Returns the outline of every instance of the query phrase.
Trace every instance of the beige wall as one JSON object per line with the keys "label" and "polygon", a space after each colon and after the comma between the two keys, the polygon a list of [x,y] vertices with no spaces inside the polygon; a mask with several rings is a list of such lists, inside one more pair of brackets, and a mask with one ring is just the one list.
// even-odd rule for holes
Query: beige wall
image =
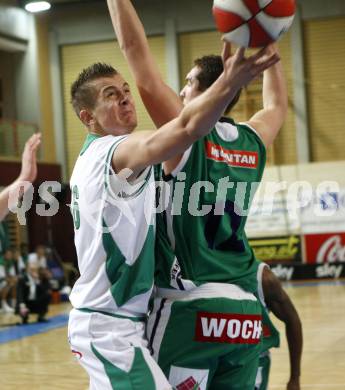
{"label": "beige wall", "polygon": [[305,48],[306,78],[308,104],[310,120],[310,140],[312,161],[333,161],[345,159],[345,41],[345,17],[320,20],[312,20],[304,23]]}
{"label": "beige wall", "polygon": [[36,28],[38,47],[39,86],[41,119],[40,130],[42,133],[43,144],[41,157],[43,161],[50,162],[56,162],[56,157],[54,129],[53,116],[52,97],[50,73],[49,60],[49,33],[48,28],[49,28],[47,19],[45,15],[40,15],[36,17]]}

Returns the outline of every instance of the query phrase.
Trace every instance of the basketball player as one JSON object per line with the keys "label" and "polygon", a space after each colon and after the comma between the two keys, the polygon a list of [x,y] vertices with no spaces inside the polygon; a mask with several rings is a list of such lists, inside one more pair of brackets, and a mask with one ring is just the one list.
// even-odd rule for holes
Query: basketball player
{"label": "basketball player", "polygon": [[75,165],[71,179],[72,205],[75,228],[75,238],[80,276],[73,288],[70,299],[74,308],[70,314],[68,330],[71,349],[89,375],[91,389],[109,390],[114,388],[147,390],[171,388],[155,361],[151,358],[144,339],[145,319],[152,290],[154,273],[155,187],[152,165],[182,153],[197,139],[206,135],[239,89],[280,58],[276,55],[263,51],[246,60],[243,56],[243,50],[238,50],[234,57],[225,60],[224,70],[218,79],[208,91],[180,110],[176,118],[168,122],[157,131],[143,131],[131,134],[137,124],[135,108],[129,85],[115,69],[108,65],[97,63],[82,71],[71,87],[73,109],[89,133]]}
{"label": "basketball player", "polygon": [[[172,195],[178,193],[177,202],[173,201],[171,212],[165,215],[164,225],[157,219],[157,260],[156,274],[157,296],[148,325],[149,337],[154,356],[171,384],[179,389],[199,389],[226,390],[233,389],[250,390],[254,388],[260,348],[261,308],[253,293],[257,290],[257,264],[244,232],[247,210],[256,185],[261,179],[265,164],[266,148],[272,143],[284,121],[287,109],[287,95],[281,65],[277,63],[264,73],[263,95],[264,108],[243,125],[221,117],[209,134],[197,141],[183,154],[164,163],[164,177],[170,181]],[[179,114],[185,104],[189,104],[204,94],[222,71],[222,61],[220,57],[210,56],[198,60],[187,76],[187,83],[181,93],[183,104],[163,81],[150,51],[144,30],[129,0],[108,0],[108,4],[119,43],[133,73],[144,103],[157,127]],[[276,55],[276,50],[273,46],[269,50]],[[228,58],[230,52],[225,50],[224,57]],[[182,186],[184,190],[182,195],[178,192]]]}
{"label": "basketball player", "polygon": [[36,156],[37,150],[41,142],[41,134],[33,134],[26,143],[24,149],[22,156],[22,163],[20,175],[18,177],[14,182],[3,190],[0,194],[0,222],[4,219],[9,212],[9,202],[15,202],[19,199],[12,199],[14,194],[18,194],[20,198],[24,194],[22,193],[23,187],[23,182],[28,182],[32,183],[36,179],[37,173],[37,165]]}
{"label": "basketball player", "polygon": [[269,312],[271,312],[285,324],[285,328],[289,351],[290,365],[290,377],[287,386],[287,390],[300,390],[300,382],[301,362],[303,338],[302,331],[302,325],[297,311],[288,295],[283,289],[280,281],[265,263],[259,263],[258,272],[258,297],[263,307],[263,334],[262,351],[260,355],[259,367],[256,379],[255,390],[268,390],[268,385],[271,360],[269,349],[273,347],[279,347],[279,333],[270,319]]}

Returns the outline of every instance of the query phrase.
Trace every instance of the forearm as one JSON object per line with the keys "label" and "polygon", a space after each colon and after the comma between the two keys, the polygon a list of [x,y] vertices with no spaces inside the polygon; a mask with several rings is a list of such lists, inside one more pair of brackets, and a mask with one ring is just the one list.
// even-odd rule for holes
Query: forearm
{"label": "forearm", "polygon": [[126,57],[131,68],[135,71],[135,66],[133,69],[132,61],[145,59],[147,55],[151,55],[148,43],[143,26],[130,0],[107,0],[109,10],[114,29],[121,49]]}
{"label": "forearm", "polygon": [[[263,81],[263,105],[264,109],[275,109],[281,110],[281,114],[285,115],[288,106],[287,91],[287,87],[283,69],[282,62],[280,61],[270,68],[264,72]],[[276,46],[272,46],[272,51],[278,51]]]}
{"label": "forearm", "polygon": [[292,320],[286,324],[286,335],[289,349],[290,369],[290,379],[296,380],[299,379],[301,372],[301,360],[303,343],[302,326],[300,321],[298,317]]}
{"label": "forearm", "polygon": [[[198,139],[210,132],[214,125],[222,114],[229,101],[235,95],[238,88],[230,86],[223,82],[222,75],[206,92],[191,101],[182,111],[178,117],[161,127],[158,131],[143,132],[138,132],[128,137],[128,139],[120,145],[113,157],[113,165],[116,172],[120,172],[123,168],[128,168],[133,171],[134,177],[145,168],[150,165],[158,164],[182,153]],[[129,150],[140,150],[141,152],[136,154],[128,153]]]}

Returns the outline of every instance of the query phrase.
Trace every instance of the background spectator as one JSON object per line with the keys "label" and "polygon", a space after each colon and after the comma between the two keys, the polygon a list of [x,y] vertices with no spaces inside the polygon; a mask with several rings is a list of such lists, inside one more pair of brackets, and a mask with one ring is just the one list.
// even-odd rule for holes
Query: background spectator
{"label": "background spectator", "polygon": [[48,311],[48,306],[50,301],[51,295],[49,279],[46,269],[39,269],[36,264],[28,264],[27,272],[19,278],[17,286],[17,302],[16,313],[19,314],[24,324],[28,322],[29,313],[37,313],[37,322],[46,322],[45,316]]}

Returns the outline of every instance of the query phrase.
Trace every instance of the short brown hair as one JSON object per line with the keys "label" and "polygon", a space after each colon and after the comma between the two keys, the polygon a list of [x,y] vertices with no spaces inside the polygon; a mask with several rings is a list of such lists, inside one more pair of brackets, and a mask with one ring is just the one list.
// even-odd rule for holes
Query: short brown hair
{"label": "short brown hair", "polygon": [[[218,55],[208,55],[198,58],[194,61],[194,65],[200,69],[200,73],[196,77],[199,82],[199,90],[202,92],[208,88],[216,81],[223,71],[224,69],[222,57]],[[225,111],[225,113],[229,113],[233,107],[237,104],[241,94],[241,90],[239,90],[235,97],[228,106]]]}
{"label": "short brown hair", "polygon": [[77,115],[79,116],[80,111],[85,108],[93,109],[95,102],[95,91],[90,83],[94,80],[104,77],[111,77],[119,73],[110,65],[103,63],[95,63],[90,66],[82,70],[78,77],[72,85],[71,88],[71,102],[74,109]]}

